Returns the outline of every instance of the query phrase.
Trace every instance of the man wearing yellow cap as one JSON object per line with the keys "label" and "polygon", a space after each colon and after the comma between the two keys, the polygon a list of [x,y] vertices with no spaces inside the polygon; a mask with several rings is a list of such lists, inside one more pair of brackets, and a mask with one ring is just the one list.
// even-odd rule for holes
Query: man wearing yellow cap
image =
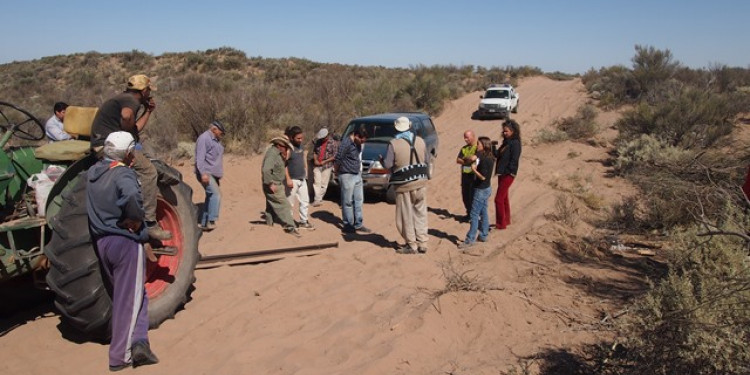
{"label": "man wearing yellow cap", "polygon": [[[143,195],[146,224],[150,238],[158,240],[167,240],[171,238],[171,233],[160,228],[157,222],[156,213],[158,188],[157,183],[158,174],[155,167],[143,153],[139,139],[139,134],[146,126],[152,113],[156,109],[156,104],[150,93],[156,90],[149,77],[140,74],[129,77],[125,91],[104,102],[100,107],[93,121],[91,132],[91,148],[98,151],[104,146],[104,141],[110,133],[118,131],[125,131],[131,134],[136,142],[133,167],[140,181]],[[138,115],[142,105],[144,110]]]}

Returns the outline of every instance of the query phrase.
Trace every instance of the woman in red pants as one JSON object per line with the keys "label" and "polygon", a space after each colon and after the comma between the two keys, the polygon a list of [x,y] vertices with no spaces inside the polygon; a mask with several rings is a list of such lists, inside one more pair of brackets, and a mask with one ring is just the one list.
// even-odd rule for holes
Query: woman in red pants
{"label": "woman in red pants", "polygon": [[505,229],[510,223],[511,215],[508,194],[509,189],[517,173],[518,169],[521,152],[521,137],[519,124],[513,120],[508,120],[503,123],[502,130],[503,141],[499,148],[496,147],[497,142],[493,142],[493,152],[497,158],[496,171],[498,178],[498,188],[495,199],[496,217],[496,229]]}

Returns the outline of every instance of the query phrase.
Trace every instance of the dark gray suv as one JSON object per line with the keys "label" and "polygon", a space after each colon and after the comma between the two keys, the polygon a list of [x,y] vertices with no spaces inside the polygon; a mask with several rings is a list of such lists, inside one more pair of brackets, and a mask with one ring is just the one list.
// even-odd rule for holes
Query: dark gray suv
{"label": "dark gray suv", "polygon": [[386,170],[379,161],[380,156],[385,157],[389,143],[397,133],[394,123],[396,119],[402,116],[409,118],[412,124],[412,130],[425,141],[426,148],[424,161],[428,163],[431,177],[434,168],[433,161],[437,156],[439,140],[435,126],[432,120],[427,114],[419,112],[400,112],[396,113],[385,113],[352,119],[345,129],[343,136],[348,136],[355,128],[363,127],[367,130],[368,137],[363,147],[362,158],[363,169],[362,176],[365,190],[368,191],[385,193],[386,200],[390,203],[395,202],[395,194],[392,188],[389,188],[390,171]]}

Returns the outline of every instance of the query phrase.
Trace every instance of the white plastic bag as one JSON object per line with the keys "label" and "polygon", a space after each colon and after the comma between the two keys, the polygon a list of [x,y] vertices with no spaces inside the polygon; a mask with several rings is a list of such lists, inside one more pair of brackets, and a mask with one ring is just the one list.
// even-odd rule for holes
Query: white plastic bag
{"label": "white plastic bag", "polygon": [[42,172],[48,176],[50,181],[55,182],[59,176],[60,176],[65,172],[66,168],[67,167],[56,165],[50,165]]}
{"label": "white plastic bag", "polygon": [[38,173],[34,174],[27,179],[27,184],[35,190],[35,197],[37,205],[38,216],[44,216],[45,214],[46,203],[51,189],[54,184],[54,182],[50,180],[49,176],[44,173]]}

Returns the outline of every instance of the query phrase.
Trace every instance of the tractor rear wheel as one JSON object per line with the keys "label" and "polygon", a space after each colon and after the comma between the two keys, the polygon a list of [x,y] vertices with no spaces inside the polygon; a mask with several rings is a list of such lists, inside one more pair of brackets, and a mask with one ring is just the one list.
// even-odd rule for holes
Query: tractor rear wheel
{"label": "tractor rear wheel", "polygon": [[[149,300],[149,324],[151,328],[156,328],[165,320],[173,317],[177,310],[187,303],[193,288],[195,267],[200,257],[198,250],[198,241],[202,233],[197,226],[197,215],[192,202],[192,189],[182,181],[174,185],[160,186],[161,193],[157,203],[157,217],[162,228],[172,233],[172,238],[161,245],[174,250],[174,255],[159,255],[157,262],[148,262],[146,272],[146,290]],[[156,248],[160,244],[151,244]]]}
{"label": "tractor rear wheel", "polygon": [[[55,304],[66,322],[92,338],[105,339],[109,336],[109,321],[111,317],[111,285],[104,277],[88,229],[88,218],[86,208],[86,172],[84,171],[61,192],[62,203],[58,214],[49,220],[53,236],[44,251],[50,261],[50,270],[47,275],[47,283],[56,295]],[[157,262],[148,262],[146,272],[146,291],[149,297],[149,328],[156,328],[165,320],[172,317],[188,300],[194,280],[194,269],[199,258],[198,243],[200,232],[197,226],[197,216],[192,203],[192,189],[181,181],[174,185],[160,186],[161,193],[157,205],[157,217],[162,228],[172,232],[172,239],[161,244],[152,244],[153,247],[164,247],[172,250],[174,255],[158,255]]]}

